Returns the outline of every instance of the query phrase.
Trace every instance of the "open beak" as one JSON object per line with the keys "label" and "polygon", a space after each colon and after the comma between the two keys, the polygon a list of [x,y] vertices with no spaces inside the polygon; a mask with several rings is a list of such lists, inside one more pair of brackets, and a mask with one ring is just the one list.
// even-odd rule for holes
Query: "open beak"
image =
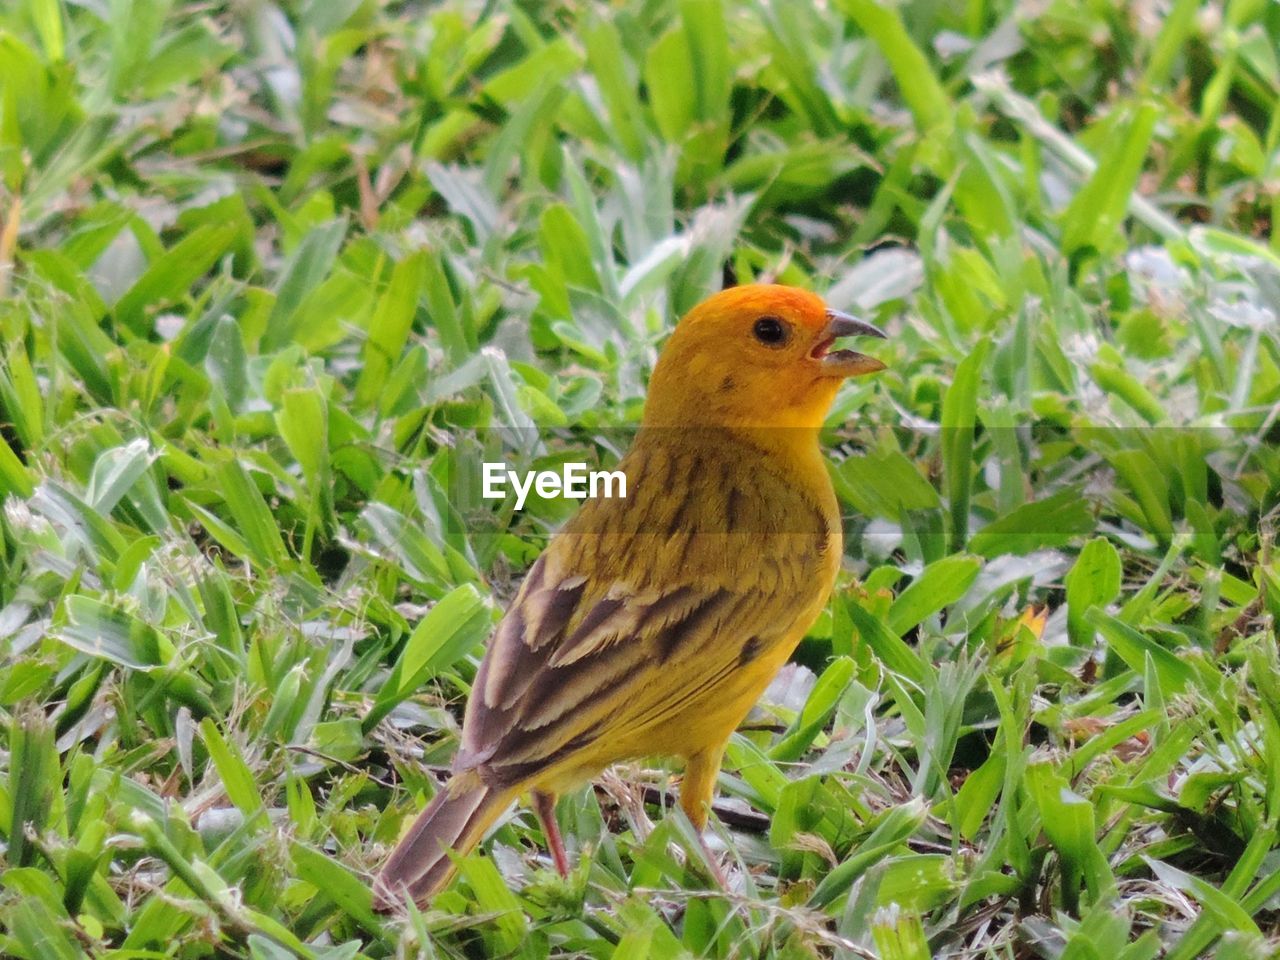
{"label": "open beak", "polygon": [[834,376],[849,377],[873,373],[885,369],[885,364],[875,358],[847,349],[830,350],[836,339],[851,336],[871,336],[887,340],[887,335],[873,324],[837,310],[827,310],[827,323],[820,338],[810,355],[821,363],[824,373]]}

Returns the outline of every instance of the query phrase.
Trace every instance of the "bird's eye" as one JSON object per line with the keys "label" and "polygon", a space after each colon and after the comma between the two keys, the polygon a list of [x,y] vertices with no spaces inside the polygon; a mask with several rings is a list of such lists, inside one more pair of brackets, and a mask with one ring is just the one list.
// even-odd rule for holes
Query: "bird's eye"
{"label": "bird's eye", "polygon": [[757,319],[753,326],[753,334],[757,340],[766,345],[776,347],[784,345],[789,338],[790,332],[788,325],[778,317],[770,316],[765,316]]}

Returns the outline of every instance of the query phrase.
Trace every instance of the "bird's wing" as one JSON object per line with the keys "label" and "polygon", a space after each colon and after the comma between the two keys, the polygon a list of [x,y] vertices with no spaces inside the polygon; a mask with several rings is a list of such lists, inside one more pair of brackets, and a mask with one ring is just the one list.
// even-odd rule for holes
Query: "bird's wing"
{"label": "bird's wing", "polygon": [[467,711],[459,768],[480,768],[501,783],[520,782],[609,736],[657,724],[714,690],[731,672],[792,632],[797,617],[830,587],[832,541],[825,514],[817,502],[774,474],[681,463],[679,453],[637,451],[626,462],[631,500],[592,501],[535,563],[495,634],[476,679]]}

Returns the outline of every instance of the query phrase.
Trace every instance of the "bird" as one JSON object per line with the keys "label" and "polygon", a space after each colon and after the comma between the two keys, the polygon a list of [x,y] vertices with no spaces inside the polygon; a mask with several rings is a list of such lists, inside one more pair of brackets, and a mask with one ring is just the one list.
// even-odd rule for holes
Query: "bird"
{"label": "bird", "polygon": [[639,430],[616,469],[624,473],[626,497],[586,499],[533,563],[491,638],[470,691],[451,774],[390,855],[374,882],[375,903],[383,910],[429,902],[453,877],[455,855],[466,855],[519,797],[529,796],[557,871],[568,877],[569,863],[555,816],[556,799],[621,760],[663,756],[684,760],[678,802],[699,835],[705,829],[724,750],[733,733],[824,608],[833,590],[843,550],[841,516],[818,437],[842,381],[886,368],[879,359],[833,345],[841,337],[886,335],[872,323],[833,309],[810,290],[775,284],[746,284],[721,290],[693,308],[675,325],[652,370]]}

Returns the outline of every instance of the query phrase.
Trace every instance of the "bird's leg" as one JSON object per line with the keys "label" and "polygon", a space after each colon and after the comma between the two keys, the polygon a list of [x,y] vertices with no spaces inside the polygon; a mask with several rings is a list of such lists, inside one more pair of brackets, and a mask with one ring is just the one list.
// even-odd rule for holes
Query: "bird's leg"
{"label": "bird's leg", "polygon": [[688,758],[680,790],[680,805],[695,829],[698,842],[715,881],[722,890],[729,891],[727,879],[720,865],[718,856],[709,849],[704,836],[724,749],[723,744],[718,747],[692,756]]}
{"label": "bird's leg", "polygon": [[555,813],[556,798],[554,794],[533,789],[532,793],[533,807],[542,827],[549,851],[559,874],[562,878],[568,878],[570,869]]}
{"label": "bird's leg", "polygon": [[695,835],[713,879],[722,892],[731,893],[727,877],[720,863],[720,858],[707,844],[704,831],[698,831]]}

